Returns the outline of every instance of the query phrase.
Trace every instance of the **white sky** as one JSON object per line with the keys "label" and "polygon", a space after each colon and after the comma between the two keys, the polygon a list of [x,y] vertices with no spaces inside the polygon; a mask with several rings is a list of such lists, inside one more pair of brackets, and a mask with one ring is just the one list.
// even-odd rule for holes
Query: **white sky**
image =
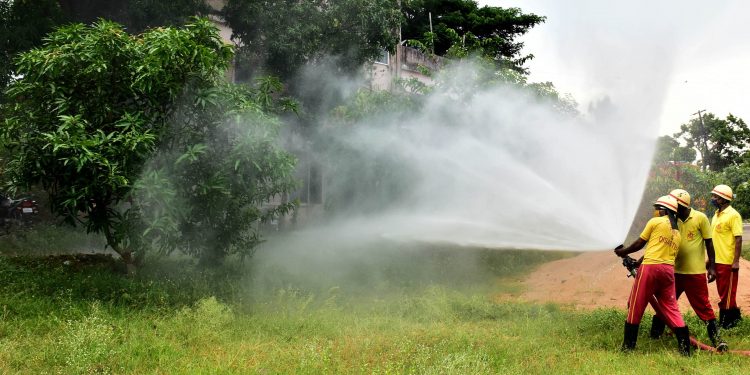
{"label": "white sky", "polygon": [[578,102],[582,111],[587,112],[589,107],[606,97],[622,109],[637,114],[635,121],[642,121],[645,115],[652,131],[671,135],[699,109],[704,109],[723,118],[730,112],[750,122],[750,71],[750,27],[743,23],[750,11],[750,1],[732,0],[701,1],[695,0],[678,0],[656,1],[633,0],[626,2],[591,0],[477,0],[480,5],[512,7],[547,17],[546,22],[537,26],[521,39],[525,44],[524,52],[536,55],[528,65],[532,81],[552,81],[559,91],[572,94]]}

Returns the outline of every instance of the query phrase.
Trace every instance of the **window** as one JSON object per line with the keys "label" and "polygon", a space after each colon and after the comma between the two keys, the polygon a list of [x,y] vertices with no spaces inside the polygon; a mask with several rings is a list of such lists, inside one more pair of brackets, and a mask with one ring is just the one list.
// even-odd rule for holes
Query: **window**
{"label": "window", "polygon": [[387,65],[389,64],[389,53],[387,50],[383,50],[382,52],[381,50],[381,55],[375,59],[375,63]]}
{"label": "window", "polygon": [[303,183],[301,188],[296,193],[292,195],[292,198],[299,198],[300,203],[313,204],[319,204],[323,203],[323,198],[322,175],[320,166],[318,163],[311,161],[307,161],[297,164],[299,165],[298,174]]}

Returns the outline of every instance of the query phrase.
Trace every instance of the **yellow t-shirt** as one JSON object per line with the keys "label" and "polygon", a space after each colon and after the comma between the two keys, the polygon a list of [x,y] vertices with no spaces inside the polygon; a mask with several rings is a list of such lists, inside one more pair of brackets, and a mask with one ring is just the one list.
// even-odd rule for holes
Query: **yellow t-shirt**
{"label": "yellow t-shirt", "polygon": [[705,261],[706,257],[704,239],[711,239],[711,229],[709,221],[705,214],[692,208],[686,221],[678,220],[678,227],[681,237],[678,252],[675,261],[675,273],[684,274],[704,274],[706,271]]}
{"label": "yellow t-shirt", "polygon": [[713,236],[713,242],[716,255],[716,263],[730,265],[734,263],[735,247],[735,236],[742,236],[743,232],[742,220],[740,215],[733,207],[729,206],[720,212],[718,210],[714,215],[711,221],[711,229]]}
{"label": "yellow t-shirt", "polygon": [[672,229],[668,216],[662,216],[650,219],[640,236],[641,239],[647,241],[642,264],[667,264],[674,265],[674,261],[679,248],[680,238],[680,232],[676,229]]}

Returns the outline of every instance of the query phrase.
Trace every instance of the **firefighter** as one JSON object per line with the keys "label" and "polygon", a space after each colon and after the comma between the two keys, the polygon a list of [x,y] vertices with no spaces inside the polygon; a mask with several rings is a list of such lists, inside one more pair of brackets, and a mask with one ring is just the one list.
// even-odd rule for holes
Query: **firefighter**
{"label": "firefighter", "polygon": [[733,327],[742,319],[737,304],[736,298],[740,256],[741,252],[743,228],[741,215],[730,205],[734,197],[732,190],[728,185],[717,185],[711,192],[711,202],[717,209],[711,221],[711,228],[713,235],[713,241],[716,254],[716,286],[720,298],[719,307],[719,320],[722,327],[726,329]]}
{"label": "firefighter", "polygon": [[622,351],[630,351],[635,349],[639,327],[642,318],[647,304],[656,297],[658,306],[654,306],[655,310],[660,311],[663,319],[668,326],[674,331],[680,353],[686,356],[691,354],[689,331],[679,310],[676,299],[674,272],[674,261],[679,248],[680,238],[677,221],[677,210],[678,204],[675,198],[667,195],[661,197],[654,202],[655,212],[655,217],[649,220],[639,238],[629,246],[615,249],[615,254],[622,257],[639,250],[645,246],[643,260],[638,270],[628,301],[628,313],[624,328],[624,338],[622,346]]}
{"label": "firefighter", "polygon": [[[697,316],[707,324],[707,333],[714,347],[721,351],[727,351],[728,345],[721,339],[716,322],[716,316],[710,303],[708,291],[708,284],[716,279],[715,262],[715,257],[709,220],[705,214],[690,207],[691,198],[688,192],[682,189],[676,189],[671,191],[669,195],[675,198],[678,203],[677,217],[681,240],[675,262],[675,277],[676,299],[684,292]],[[660,337],[665,327],[664,322],[657,314],[653,317],[650,336],[655,339]]]}

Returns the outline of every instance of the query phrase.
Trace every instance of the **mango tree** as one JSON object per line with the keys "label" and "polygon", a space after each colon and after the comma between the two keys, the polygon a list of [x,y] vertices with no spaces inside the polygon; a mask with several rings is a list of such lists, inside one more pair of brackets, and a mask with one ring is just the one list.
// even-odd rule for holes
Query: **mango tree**
{"label": "mango tree", "polygon": [[[284,101],[275,100],[264,84],[257,91],[233,84],[220,84],[214,88],[197,93],[177,113],[172,125],[169,147],[161,147],[158,156],[149,163],[137,185],[136,201],[141,209],[131,212],[142,216],[141,220],[130,221],[144,223],[142,239],[164,252],[178,250],[199,258],[203,266],[218,265],[227,255],[237,254],[243,257],[251,255],[261,240],[261,225],[286,213],[293,208],[295,202],[281,199],[298,186],[294,176],[295,158],[278,146],[278,134],[281,124],[271,113],[285,110]],[[277,93],[281,88],[279,82],[271,79]]]}
{"label": "mango tree", "polygon": [[[136,200],[143,195],[135,192],[139,178],[158,169],[150,160],[158,154],[166,158],[188,152],[199,154],[206,148],[194,142],[206,142],[191,135],[215,128],[222,118],[215,110],[222,107],[210,103],[226,85],[224,73],[233,55],[231,47],[224,43],[212,23],[204,19],[197,19],[183,28],[156,28],[137,36],[130,35],[115,23],[103,21],[87,26],[75,24],[61,28],[49,36],[42,47],[22,54],[17,61],[17,70],[21,77],[8,90],[7,116],[2,127],[2,140],[10,157],[5,177],[12,186],[38,185],[48,191],[51,210],[70,224],[83,224],[88,231],[104,234],[108,243],[132,269],[134,245],[145,246],[141,229],[155,226],[140,220],[150,217],[164,221],[164,216],[144,215],[142,210],[148,206]],[[209,175],[197,174],[187,188],[228,183],[220,175],[211,183],[201,180]],[[253,175],[261,179],[287,175],[283,169]],[[203,124],[208,106],[212,108],[210,125]],[[237,162],[233,173],[247,173]],[[254,203],[268,196],[259,193]],[[239,140],[228,144],[238,149]],[[161,226],[178,231],[178,226]],[[202,152],[215,158],[222,155]],[[269,177],[265,173],[278,173]]]}

